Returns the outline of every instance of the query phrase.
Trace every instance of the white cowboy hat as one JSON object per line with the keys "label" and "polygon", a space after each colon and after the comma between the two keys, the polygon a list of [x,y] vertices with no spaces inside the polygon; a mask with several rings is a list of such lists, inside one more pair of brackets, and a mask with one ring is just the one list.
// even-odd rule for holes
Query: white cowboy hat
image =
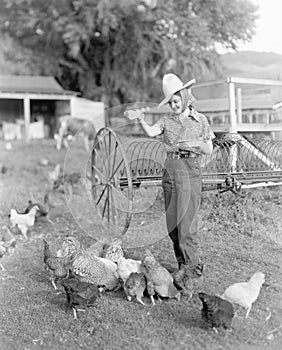
{"label": "white cowboy hat", "polygon": [[169,102],[169,101],[174,94],[185,88],[188,88],[197,82],[193,79],[189,81],[185,84],[181,81],[179,77],[174,74],[170,73],[164,75],[162,84],[163,90],[165,97],[160,103],[157,107],[160,107],[164,105]]}

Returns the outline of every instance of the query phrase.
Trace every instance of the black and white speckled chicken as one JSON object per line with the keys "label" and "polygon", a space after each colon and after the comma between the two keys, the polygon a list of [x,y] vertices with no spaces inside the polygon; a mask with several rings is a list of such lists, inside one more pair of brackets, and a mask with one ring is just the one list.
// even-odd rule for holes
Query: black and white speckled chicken
{"label": "black and white speckled chicken", "polygon": [[70,256],[68,257],[73,258],[77,253],[80,249],[82,249],[80,242],[74,237],[72,236],[68,236],[64,238],[61,246],[57,252],[57,256],[60,257],[65,257]]}
{"label": "black and white speckled chicken", "polygon": [[49,273],[51,281],[52,284],[55,289],[57,289],[57,287],[55,283],[56,280],[67,277],[69,276],[71,260],[71,256],[62,257],[58,257],[51,252],[50,247],[47,241],[43,240],[44,244],[44,264],[45,270]]}
{"label": "black and white speckled chicken", "polygon": [[77,317],[77,311],[84,311],[88,307],[94,306],[97,299],[100,295],[98,288],[94,285],[86,282],[82,282],[74,278],[67,279],[62,279],[62,285],[66,293],[67,299],[69,305],[73,310],[75,320]]}
{"label": "black and white speckled chicken", "polygon": [[88,282],[86,283],[91,283],[102,288],[106,290],[114,290],[119,286],[119,282],[118,278],[112,270],[108,268],[108,267],[104,262],[99,259],[99,257],[95,257],[91,254],[89,254],[85,251],[79,251],[72,261],[71,269],[72,273],[81,281]]}
{"label": "black and white speckled chicken", "polygon": [[117,263],[121,257],[124,257],[124,253],[122,247],[122,241],[120,238],[117,238],[110,240],[110,242],[105,243],[104,246],[102,256],[103,257]]}
{"label": "black and white speckled chicken", "polygon": [[131,301],[132,297],[136,297],[137,301],[141,303],[142,305],[146,305],[145,304],[142,300],[143,295],[144,297],[144,292],[146,288],[146,279],[144,273],[142,273],[132,272],[127,279],[124,284],[124,290],[128,300]]}
{"label": "black and white speckled chicken", "polygon": [[71,272],[81,281],[94,284],[94,285],[103,287],[106,290],[113,290],[119,286],[118,274],[117,276],[116,271],[117,267],[115,263],[107,259],[95,256],[95,251],[91,250],[91,246],[87,249],[83,249],[80,244],[78,240],[73,237],[66,237],[63,242],[61,252],[62,256],[71,256]]}
{"label": "black and white speckled chicken", "polygon": [[180,269],[177,271],[173,273],[174,284],[180,289],[183,295],[187,295],[191,298],[196,291],[198,289],[202,286],[203,280],[203,275],[202,277],[203,269],[203,265],[199,264],[198,265],[192,266],[186,265],[182,265]]}
{"label": "black and white speckled chicken", "polygon": [[203,319],[210,326],[216,331],[221,327],[227,329],[231,327],[232,320],[234,316],[234,310],[233,305],[229,302],[217,296],[211,295],[205,293],[201,292],[197,294],[202,302],[203,306],[201,313]]}
{"label": "black and white speckled chicken", "polygon": [[165,268],[157,261],[149,250],[146,250],[144,258],[142,259],[142,263],[143,271],[145,275],[147,282],[147,290],[153,304],[155,304],[153,295],[157,292],[157,296],[165,297],[170,298],[174,298],[180,301],[180,292],[176,288],[173,283],[173,278],[169,271]]}

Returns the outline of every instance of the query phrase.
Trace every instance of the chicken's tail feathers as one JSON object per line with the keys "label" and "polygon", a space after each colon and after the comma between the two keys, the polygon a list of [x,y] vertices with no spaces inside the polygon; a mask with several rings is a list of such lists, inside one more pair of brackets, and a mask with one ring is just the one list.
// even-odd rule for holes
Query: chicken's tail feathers
{"label": "chicken's tail feathers", "polygon": [[174,283],[171,283],[168,288],[168,295],[170,298],[174,298],[178,300],[179,302],[180,300],[181,295],[180,291],[178,291],[174,285],[172,284]]}
{"label": "chicken's tail feathers", "polygon": [[51,252],[49,244],[45,239],[43,239],[44,249],[44,262],[46,262],[46,261],[50,256],[51,258]]}
{"label": "chicken's tail feathers", "polygon": [[230,301],[228,297],[229,296],[224,295],[226,294],[224,293],[218,297],[222,298],[221,299],[225,300]]}

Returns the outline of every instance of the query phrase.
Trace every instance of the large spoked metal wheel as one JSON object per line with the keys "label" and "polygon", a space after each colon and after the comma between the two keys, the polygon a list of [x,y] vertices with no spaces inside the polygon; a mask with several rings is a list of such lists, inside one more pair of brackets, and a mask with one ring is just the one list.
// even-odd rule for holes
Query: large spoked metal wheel
{"label": "large spoked metal wheel", "polygon": [[103,222],[106,223],[109,229],[122,235],[125,234],[129,226],[132,214],[133,191],[132,186],[132,179],[126,153],[121,141],[117,134],[111,129],[106,127],[99,130],[96,136],[92,152],[91,167],[92,197],[99,215]]}

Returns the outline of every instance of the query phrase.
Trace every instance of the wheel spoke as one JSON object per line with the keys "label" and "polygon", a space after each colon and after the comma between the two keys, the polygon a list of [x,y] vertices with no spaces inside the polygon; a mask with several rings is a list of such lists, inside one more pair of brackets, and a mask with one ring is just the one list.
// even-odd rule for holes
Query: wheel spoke
{"label": "wheel spoke", "polygon": [[102,193],[101,193],[99,198],[97,202],[96,203],[97,206],[100,202],[100,201],[102,198],[104,194],[106,189],[108,186],[106,185],[103,190]]}
{"label": "wheel spoke", "polygon": [[114,176],[119,168],[120,168],[120,166],[124,160],[122,159],[116,168],[113,172],[110,178],[109,179],[110,182]]}
{"label": "wheel spoke", "polygon": [[115,205],[116,205],[115,202],[112,189],[112,185],[109,189],[110,190],[110,194],[112,206],[113,224],[114,223],[115,225],[117,216],[117,211]]}
{"label": "wheel spoke", "polygon": [[92,168],[95,169],[96,172],[99,173],[99,177],[100,175],[102,179],[103,175],[101,171],[94,165],[92,165]]}
{"label": "wheel spoke", "polygon": [[109,186],[107,186],[107,195],[106,199],[108,204],[108,207],[107,210],[108,208],[107,213],[108,223],[110,223],[110,208],[109,193]]}
{"label": "wheel spoke", "polygon": [[118,144],[116,141],[114,151],[114,156],[112,166],[112,173],[114,173],[114,165],[115,165],[117,150]]}
{"label": "wheel spoke", "polygon": [[[104,204],[104,205],[102,213],[102,220],[104,218],[107,204],[109,205],[108,202],[108,197],[106,197]],[[109,224],[109,221],[108,222]]]}

